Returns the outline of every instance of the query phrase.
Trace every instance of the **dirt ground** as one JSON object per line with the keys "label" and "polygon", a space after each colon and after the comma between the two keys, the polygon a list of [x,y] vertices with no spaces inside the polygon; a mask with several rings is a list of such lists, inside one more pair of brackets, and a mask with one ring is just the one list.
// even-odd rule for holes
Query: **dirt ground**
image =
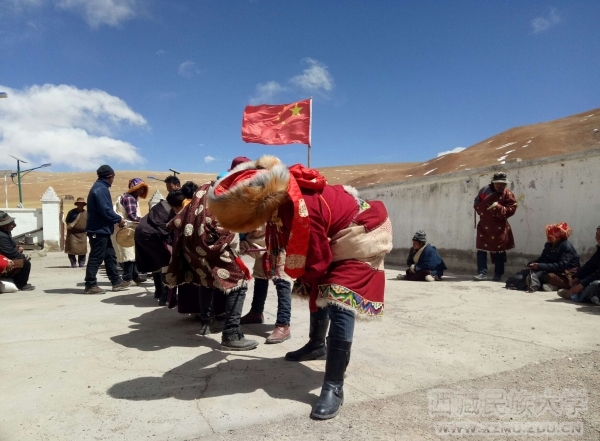
{"label": "dirt ground", "polygon": [[193,440],[213,441],[298,440],[396,440],[400,441],[456,439],[517,441],[534,439],[541,440],[571,439],[585,441],[600,441],[600,351],[540,363],[536,362],[517,370],[482,377],[475,380],[455,383],[441,384],[435,389],[470,390],[502,389],[508,392],[512,389],[528,390],[541,394],[544,390],[585,389],[588,394],[587,410],[577,418],[561,420],[583,423],[583,435],[567,436],[528,434],[510,436],[489,434],[437,436],[433,424],[445,421],[464,421],[486,423],[505,421],[525,422],[530,421],[553,421],[547,414],[542,418],[492,418],[480,416],[455,420],[448,418],[437,418],[429,416],[428,390],[424,389],[383,399],[342,407],[342,411],[335,419],[324,421],[311,420],[305,415],[202,438],[193,438]]}

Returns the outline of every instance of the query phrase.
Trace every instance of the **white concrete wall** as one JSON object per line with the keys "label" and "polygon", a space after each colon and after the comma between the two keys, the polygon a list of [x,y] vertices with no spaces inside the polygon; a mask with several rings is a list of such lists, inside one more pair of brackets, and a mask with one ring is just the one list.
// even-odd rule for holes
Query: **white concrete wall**
{"label": "white concrete wall", "polygon": [[473,201],[479,189],[489,183],[494,172],[504,170],[512,182],[509,187],[514,193],[518,201],[518,210],[510,220],[517,247],[508,253],[508,271],[513,271],[521,267],[528,259],[539,256],[545,242],[545,226],[550,223],[568,222],[574,232],[570,239],[584,261],[591,255],[595,248],[594,236],[596,228],[600,223],[600,149],[582,153],[509,164],[446,175],[428,177],[387,185],[359,189],[363,198],[383,200],[387,208],[394,227],[394,250],[388,259],[388,263],[404,266],[412,236],[419,228],[426,231],[429,242],[437,247],[450,270],[475,272],[475,237]]}
{"label": "white concrete wall", "polygon": [[[42,209],[31,209],[25,208],[21,209],[14,208],[2,209],[14,218],[17,225],[11,234],[15,236],[35,230],[42,227]],[[41,243],[44,239],[41,231],[33,234],[34,243]]]}

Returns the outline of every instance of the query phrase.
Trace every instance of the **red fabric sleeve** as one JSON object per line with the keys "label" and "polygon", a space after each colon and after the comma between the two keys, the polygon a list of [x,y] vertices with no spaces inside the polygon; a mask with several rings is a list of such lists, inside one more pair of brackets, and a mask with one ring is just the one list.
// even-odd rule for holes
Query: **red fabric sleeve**
{"label": "red fabric sleeve", "polygon": [[0,255],[0,273],[5,271],[8,265],[8,259],[4,256]]}
{"label": "red fabric sleeve", "polygon": [[495,210],[496,217],[503,219],[507,219],[515,214],[517,207],[517,203],[513,193],[509,191],[506,191],[504,197],[504,206],[499,203]]}
{"label": "red fabric sleeve", "polygon": [[[332,261],[332,254],[327,233],[327,229],[329,222],[329,210],[325,207],[327,214],[326,220],[322,210],[322,202],[317,193],[304,195],[306,205],[309,212],[310,228],[309,243],[305,266],[305,273],[299,280],[304,283],[311,284],[318,282],[318,279],[325,275]],[[293,217],[293,205],[289,202],[282,205],[279,210],[279,215],[283,224],[283,232],[288,241]]]}

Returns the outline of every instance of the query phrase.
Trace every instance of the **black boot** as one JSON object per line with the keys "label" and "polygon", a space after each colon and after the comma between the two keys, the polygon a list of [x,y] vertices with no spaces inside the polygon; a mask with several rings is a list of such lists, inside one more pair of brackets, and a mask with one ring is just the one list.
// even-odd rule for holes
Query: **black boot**
{"label": "black boot", "polygon": [[310,319],[309,342],[304,346],[298,350],[289,352],[285,355],[285,359],[289,361],[298,361],[314,360],[326,355],[327,351],[325,340],[329,324],[329,316],[321,320],[317,319],[312,313]]}
{"label": "black boot", "polygon": [[343,388],[344,373],[349,362],[350,353],[352,342],[340,340],[332,338],[328,338],[327,347],[327,357],[325,377],[320,396],[311,413],[312,418],[323,420],[333,418],[338,414],[344,399]]}
{"label": "black boot", "polygon": [[153,272],[152,275],[155,288],[154,297],[155,299],[159,299],[161,297],[163,286],[162,280],[160,272]]}
{"label": "black boot", "polygon": [[258,341],[246,339],[240,328],[240,321],[243,304],[246,294],[246,289],[245,287],[226,294],[226,318],[222,336],[221,347],[222,350],[244,351],[254,349],[258,346]]}
{"label": "black boot", "polygon": [[161,292],[159,300],[159,306],[165,306],[167,305],[168,295],[168,288],[165,283],[167,281],[165,280],[166,276],[164,273],[160,273],[161,279]]}

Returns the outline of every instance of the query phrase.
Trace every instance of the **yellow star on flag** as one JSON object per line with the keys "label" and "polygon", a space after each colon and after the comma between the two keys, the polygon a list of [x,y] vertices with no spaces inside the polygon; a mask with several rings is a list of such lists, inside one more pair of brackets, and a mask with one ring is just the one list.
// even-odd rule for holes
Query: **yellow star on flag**
{"label": "yellow star on flag", "polygon": [[292,112],[292,116],[299,115],[301,110],[304,108],[302,107],[298,107],[298,103],[296,103],[294,107],[289,110]]}

